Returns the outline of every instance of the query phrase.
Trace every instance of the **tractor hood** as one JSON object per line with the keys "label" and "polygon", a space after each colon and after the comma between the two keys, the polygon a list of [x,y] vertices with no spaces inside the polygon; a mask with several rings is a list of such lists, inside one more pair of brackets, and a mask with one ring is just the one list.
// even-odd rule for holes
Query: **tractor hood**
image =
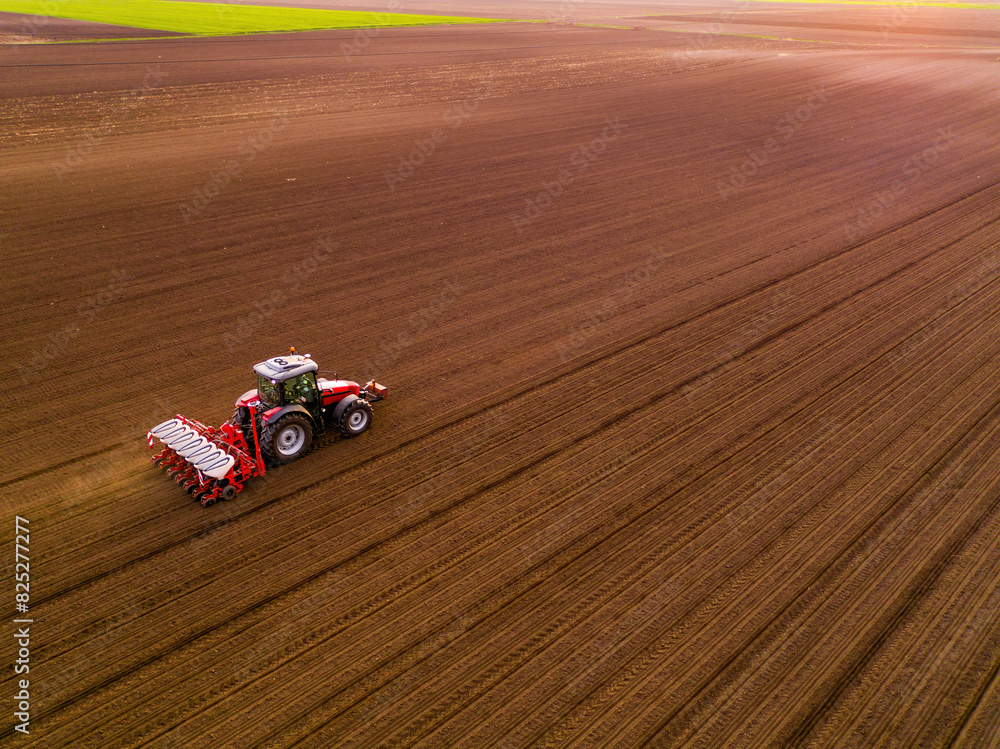
{"label": "tractor hood", "polygon": [[347,380],[327,380],[321,377],[317,383],[320,390],[322,406],[327,407],[339,402],[349,396],[358,396],[360,392],[360,387],[358,383]]}
{"label": "tractor hood", "polygon": [[253,369],[259,375],[278,382],[284,381],[306,373],[318,371],[318,365],[311,359],[301,355],[292,354],[284,356],[276,357],[255,365]]}
{"label": "tractor hood", "polygon": [[325,395],[334,394],[344,394],[351,393],[358,396],[360,390],[360,386],[357,382],[346,380],[328,380],[320,377],[317,382],[319,388]]}

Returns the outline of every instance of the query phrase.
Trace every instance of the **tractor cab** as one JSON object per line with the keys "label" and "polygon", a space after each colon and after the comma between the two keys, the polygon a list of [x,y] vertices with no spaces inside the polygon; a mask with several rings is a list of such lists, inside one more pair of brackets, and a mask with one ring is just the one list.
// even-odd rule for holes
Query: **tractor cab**
{"label": "tractor cab", "polygon": [[278,408],[296,404],[303,406],[314,419],[318,419],[321,409],[319,390],[316,378],[317,364],[307,356],[293,354],[286,356],[273,358],[254,366],[254,370],[258,377],[257,395],[264,408]]}

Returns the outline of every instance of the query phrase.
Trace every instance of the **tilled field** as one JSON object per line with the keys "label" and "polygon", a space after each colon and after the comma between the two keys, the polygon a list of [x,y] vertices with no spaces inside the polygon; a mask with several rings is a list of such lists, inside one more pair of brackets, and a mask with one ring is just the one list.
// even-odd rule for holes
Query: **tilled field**
{"label": "tilled field", "polygon": [[[1,48],[3,287],[6,439],[0,469],[5,514],[31,520],[32,734],[21,738],[6,720],[4,742],[37,747],[534,746],[993,746],[1000,743],[1000,467],[993,458],[1000,433],[1000,63],[997,52],[961,37],[970,17],[956,10],[946,49],[713,37],[711,45],[672,32],[540,26],[398,30],[360,38],[354,33]],[[178,412],[217,425],[252,382],[251,365],[294,346],[354,380],[375,376],[392,389],[370,432],[355,440],[328,440],[307,457],[257,480],[233,501],[204,510],[149,465],[144,430]],[[2,693],[18,689],[6,670]]]}
{"label": "tilled field", "polygon": [[[61,42],[76,40],[164,37],[176,35],[170,32],[126,27],[36,15],[0,12],[0,44],[6,45],[19,44]],[[5,54],[11,50],[5,49]]]}

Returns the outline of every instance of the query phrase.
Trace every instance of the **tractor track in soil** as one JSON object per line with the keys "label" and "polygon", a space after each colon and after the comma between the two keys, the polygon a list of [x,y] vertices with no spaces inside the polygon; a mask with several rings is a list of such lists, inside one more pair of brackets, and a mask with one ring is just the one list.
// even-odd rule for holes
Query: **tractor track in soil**
{"label": "tractor track in soil", "polygon": [[[8,136],[17,180],[0,232],[26,271],[6,289],[12,363],[62,328],[73,333],[40,367],[54,384],[43,413],[89,414],[0,474],[5,504],[33,521],[34,700],[31,745],[116,746],[864,746],[870,740],[976,747],[996,738],[998,611],[991,581],[1000,537],[1000,470],[990,458],[1000,429],[1000,281],[995,64],[979,50],[853,49],[726,37],[695,62],[687,35],[569,28],[520,29],[516,48],[485,31],[385,32],[367,55],[341,62],[330,112],[322,97],[332,60],[284,54],[288,39],[158,40],[118,45],[114,74],[84,65],[104,54],[94,45],[59,47],[44,95],[85,119],[134,85],[129,72],[162,54],[169,77],[158,95],[94,144],[95,153],[56,181],[52,167],[77,137],[25,91],[47,74],[40,51],[0,49],[14,80],[0,120],[23,110],[27,129]],[[149,466],[141,433],[176,412],[207,422],[247,386],[248,366],[291,343],[355,380],[371,374],[391,387],[371,432],[356,440],[329,439],[303,460],[254,481],[234,502],[203,510]],[[176,208],[242,141],[285,110],[287,126],[197,218],[184,224]],[[819,84],[828,98],[754,178],[724,201],[715,184]],[[628,127],[520,233],[509,217],[615,116]],[[864,202],[885,189],[936,128],[952,127],[958,139],[852,241],[843,238]],[[424,164],[390,190],[383,177],[458,102],[479,102]],[[44,433],[25,388],[8,391],[11,422],[25,444]],[[89,320],[76,311],[118,268],[131,276]],[[294,285],[267,268],[299,268],[324,236],[340,244]],[[238,324],[276,286],[286,304],[241,338]],[[257,52],[272,62],[233,73],[211,59],[241,60]],[[960,46],[963,15],[935,31]],[[315,33],[301,43],[337,45],[344,34]],[[104,402],[99,383],[111,376],[118,400]],[[180,63],[187,49],[204,58],[200,71]],[[52,290],[30,286],[45,271]],[[184,112],[163,105],[176,93]]]}
{"label": "tractor track in soil", "polygon": [[[287,590],[282,592],[284,593],[282,594],[286,593],[291,592]],[[203,634],[205,633],[200,633]],[[164,655],[166,654],[161,654]],[[306,582],[308,582],[307,580]],[[184,644],[186,644],[185,642]]]}
{"label": "tractor track in soil", "polygon": [[[507,476],[502,477],[498,481],[508,480],[510,477],[509,475]],[[397,535],[401,535],[406,533],[406,532],[411,529],[404,529]],[[544,460],[550,456],[543,456],[542,458],[538,460],[535,464]],[[611,421],[614,421],[614,417],[612,417]],[[272,551],[271,553],[276,553],[276,551]],[[361,553],[365,553],[365,549]],[[280,549],[276,550],[280,552]],[[533,466],[528,466],[529,468]],[[448,509],[452,509],[450,508],[445,508]],[[487,489],[489,488],[488,486]],[[284,591],[287,592],[289,591]]]}
{"label": "tractor track in soil", "polygon": [[[560,381],[589,368],[599,366],[602,361],[638,347],[681,326],[695,323],[698,319],[721,311],[750,297],[789,280],[792,277],[784,277],[751,290],[746,296],[722,303],[696,317],[682,320],[652,332],[648,332],[624,343],[617,344],[608,351],[602,351],[599,357],[581,363],[568,370],[542,380],[528,383],[516,391],[476,406],[468,413],[459,413],[443,424],[435,424],[433,428],[404,442],[379,453],[362,463],[351,465],[313,484],[297,489],[295,493],[277,496],[246,511],[248,513],[258,512],[271,505],[294,497],[296,493],[308,490],[323,482],[348,472],[385,459],[394,453],[415,444],[442,429],[450,428],[464,421],[474,419],[493,409],[500,408],[537,389],[554,385]],[[37,602],[42,604],[96,581],[112,570],[119,571],[123,568],[119,562],[105,573],[82,580]],[[907,222],[912,223],[943,210],[980,192],[996,187],[1000,181],[978,189],[946,206],[932,210]],[[151,551],[148,556],[130,562],[137,562],[198,538],[200,534],[194,534]],[[834,256],[826,257],[798,272],[805,273],[818,266],[834,260],[855,250],[857,246],[851,246]],[[702,379],[716,369],[725,366],[728,362],[694,375],[686,382],[681,383],[677,388],[682,388]],[[867,241],[875,241],[901,228],[896,226],[888,229]],[[73,528],[73,534],[80,544],[80,528],[78,522]],[[244,517],[242,513],[228,518],[223,524],[234,522]],[[772,334],[772,338],[780,337],[785,331],[780,330]],[[150,519],[150,523],[162,521],[162,515]],[[208,528],[215,531],[222,524]],[[825,311],[821,309],[814,314],[818,315]],[[762,341],[757,345],[762,345],[768,341]],[[558,414],[550,419],[559,418]]]}

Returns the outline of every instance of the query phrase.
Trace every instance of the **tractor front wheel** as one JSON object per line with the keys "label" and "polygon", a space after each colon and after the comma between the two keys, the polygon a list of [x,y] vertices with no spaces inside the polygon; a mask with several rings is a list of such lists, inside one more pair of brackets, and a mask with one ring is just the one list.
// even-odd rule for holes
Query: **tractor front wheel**
{"label": "tractor front wheel", "polygon": [[264,426],[261,437],[261,447],[265,456],[271,460],[280,463],[288,463],[304,455],[310,449],[312,438],[312,426],[306,418],[298,414],[293,413],[285,416],[270,424]]}
{"label": "tractor front wheel", "polygon": [[341,416],[339,427],[344,436],[349,437],[354,437],[364,432],[370,427],[372,420],[372,409],[368,402],[359,398],[348,405]]}

